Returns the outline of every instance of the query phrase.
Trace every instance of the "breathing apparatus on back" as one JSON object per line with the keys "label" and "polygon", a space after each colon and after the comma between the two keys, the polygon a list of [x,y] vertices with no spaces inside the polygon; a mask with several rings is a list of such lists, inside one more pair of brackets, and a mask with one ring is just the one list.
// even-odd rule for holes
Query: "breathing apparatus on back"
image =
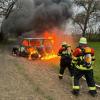
{"label": "breathing apparatus on back", "polygon": [[[81,49],[81,56],[82,54],[81,59],[81,64],[84,66],[82,67],[90,68],[92,64],[92,57],[94,54],[94,50],[91,48],[87,46],[82,48]],[[82,45],[86,45],[87,43],[87,39],[85,37],[81,37],[79,41],[80,44]]]}

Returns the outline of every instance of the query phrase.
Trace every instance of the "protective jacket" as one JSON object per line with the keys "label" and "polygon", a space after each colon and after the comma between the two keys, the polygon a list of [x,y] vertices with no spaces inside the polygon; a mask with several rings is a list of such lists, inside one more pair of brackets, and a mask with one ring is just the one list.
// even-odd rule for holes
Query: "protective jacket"
{"label": "protective jacket", "polygon": [[68,62],[66,63],[71,63],[72,58],[71,51],[68,50],[68,48],[63,48],[63,47],[59,49],[58,56],[61,56],[61,60]]}
{"label": "protective jacket", "polygon": [[71,61],[75,64],[76,68],[80,69],[81,70],[88,70],[93,69],[95,59],[94,54],[94,49],[87,46],[83,47],[79,47],[81,46],[77,47],[73,53],[73,61]]}

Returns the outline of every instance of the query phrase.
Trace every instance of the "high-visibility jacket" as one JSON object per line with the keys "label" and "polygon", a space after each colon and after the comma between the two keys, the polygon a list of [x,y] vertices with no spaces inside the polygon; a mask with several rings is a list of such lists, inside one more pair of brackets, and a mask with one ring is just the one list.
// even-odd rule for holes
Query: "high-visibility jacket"
{"label": "high-visibility jacket", "polygon": [[62,59],[72,58],[71,50],[67,49],[69,48],[63,48],[63,47],[59,49],[58,56],[61,56]]}
{"label": "high-visibility jacket", "polygon": [[[94,49],[89,47],[90,48],[90,53],[92,58],[91,65],[89,68],[85,67],[83,64],[83,63],[80,62],[84,62],[82,61],[83,60],[83,57],[84,55],[83,55],[83,50],[84,48],[86,48],[85,46],[83,49],[82,47],[78,47],[74,50],[74,52],[73,52],[73,60],[72,60],[72,63],[74,63],[75,67],[81,70],[90,70],[90,69],[93,69],[94,61],[95,60],[95,56],[94,56]],[[88,46],[87,46],[88,47]]]}

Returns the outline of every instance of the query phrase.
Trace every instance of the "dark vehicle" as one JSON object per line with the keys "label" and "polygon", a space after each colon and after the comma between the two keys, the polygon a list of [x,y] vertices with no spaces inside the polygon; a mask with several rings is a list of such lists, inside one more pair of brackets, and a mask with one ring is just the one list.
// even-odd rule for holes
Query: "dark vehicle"
{"label": "dark vehicle", "polygon": [[21,39],[20,40],[19,45],[17,47],[13,47],[12,52],[13,55],[21,56],[26,57],[30,58],[28,59],[40,58],[48,54],[51,54],[53,50],[53,40],[48,38],[23,38]]}

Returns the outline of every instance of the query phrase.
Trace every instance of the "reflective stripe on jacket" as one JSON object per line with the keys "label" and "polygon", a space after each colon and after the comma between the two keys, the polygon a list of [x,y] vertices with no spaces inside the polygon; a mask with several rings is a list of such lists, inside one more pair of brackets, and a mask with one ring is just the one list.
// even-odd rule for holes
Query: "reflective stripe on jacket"
{"label": "reflective stripe on jacket", "polygon": [[[94,65],[94,61],[93,60],[90,68],[88,68],[86,67],[81,64],[78,64],[78,59],[82,60],[82,56],[78,57],[74,57],[72,61],[72,62],[75,66],[77,68],[81,70],[89,70],[93,69]],[[92,55],[92,59],[95,59],[94,55],[93,57]]]}

